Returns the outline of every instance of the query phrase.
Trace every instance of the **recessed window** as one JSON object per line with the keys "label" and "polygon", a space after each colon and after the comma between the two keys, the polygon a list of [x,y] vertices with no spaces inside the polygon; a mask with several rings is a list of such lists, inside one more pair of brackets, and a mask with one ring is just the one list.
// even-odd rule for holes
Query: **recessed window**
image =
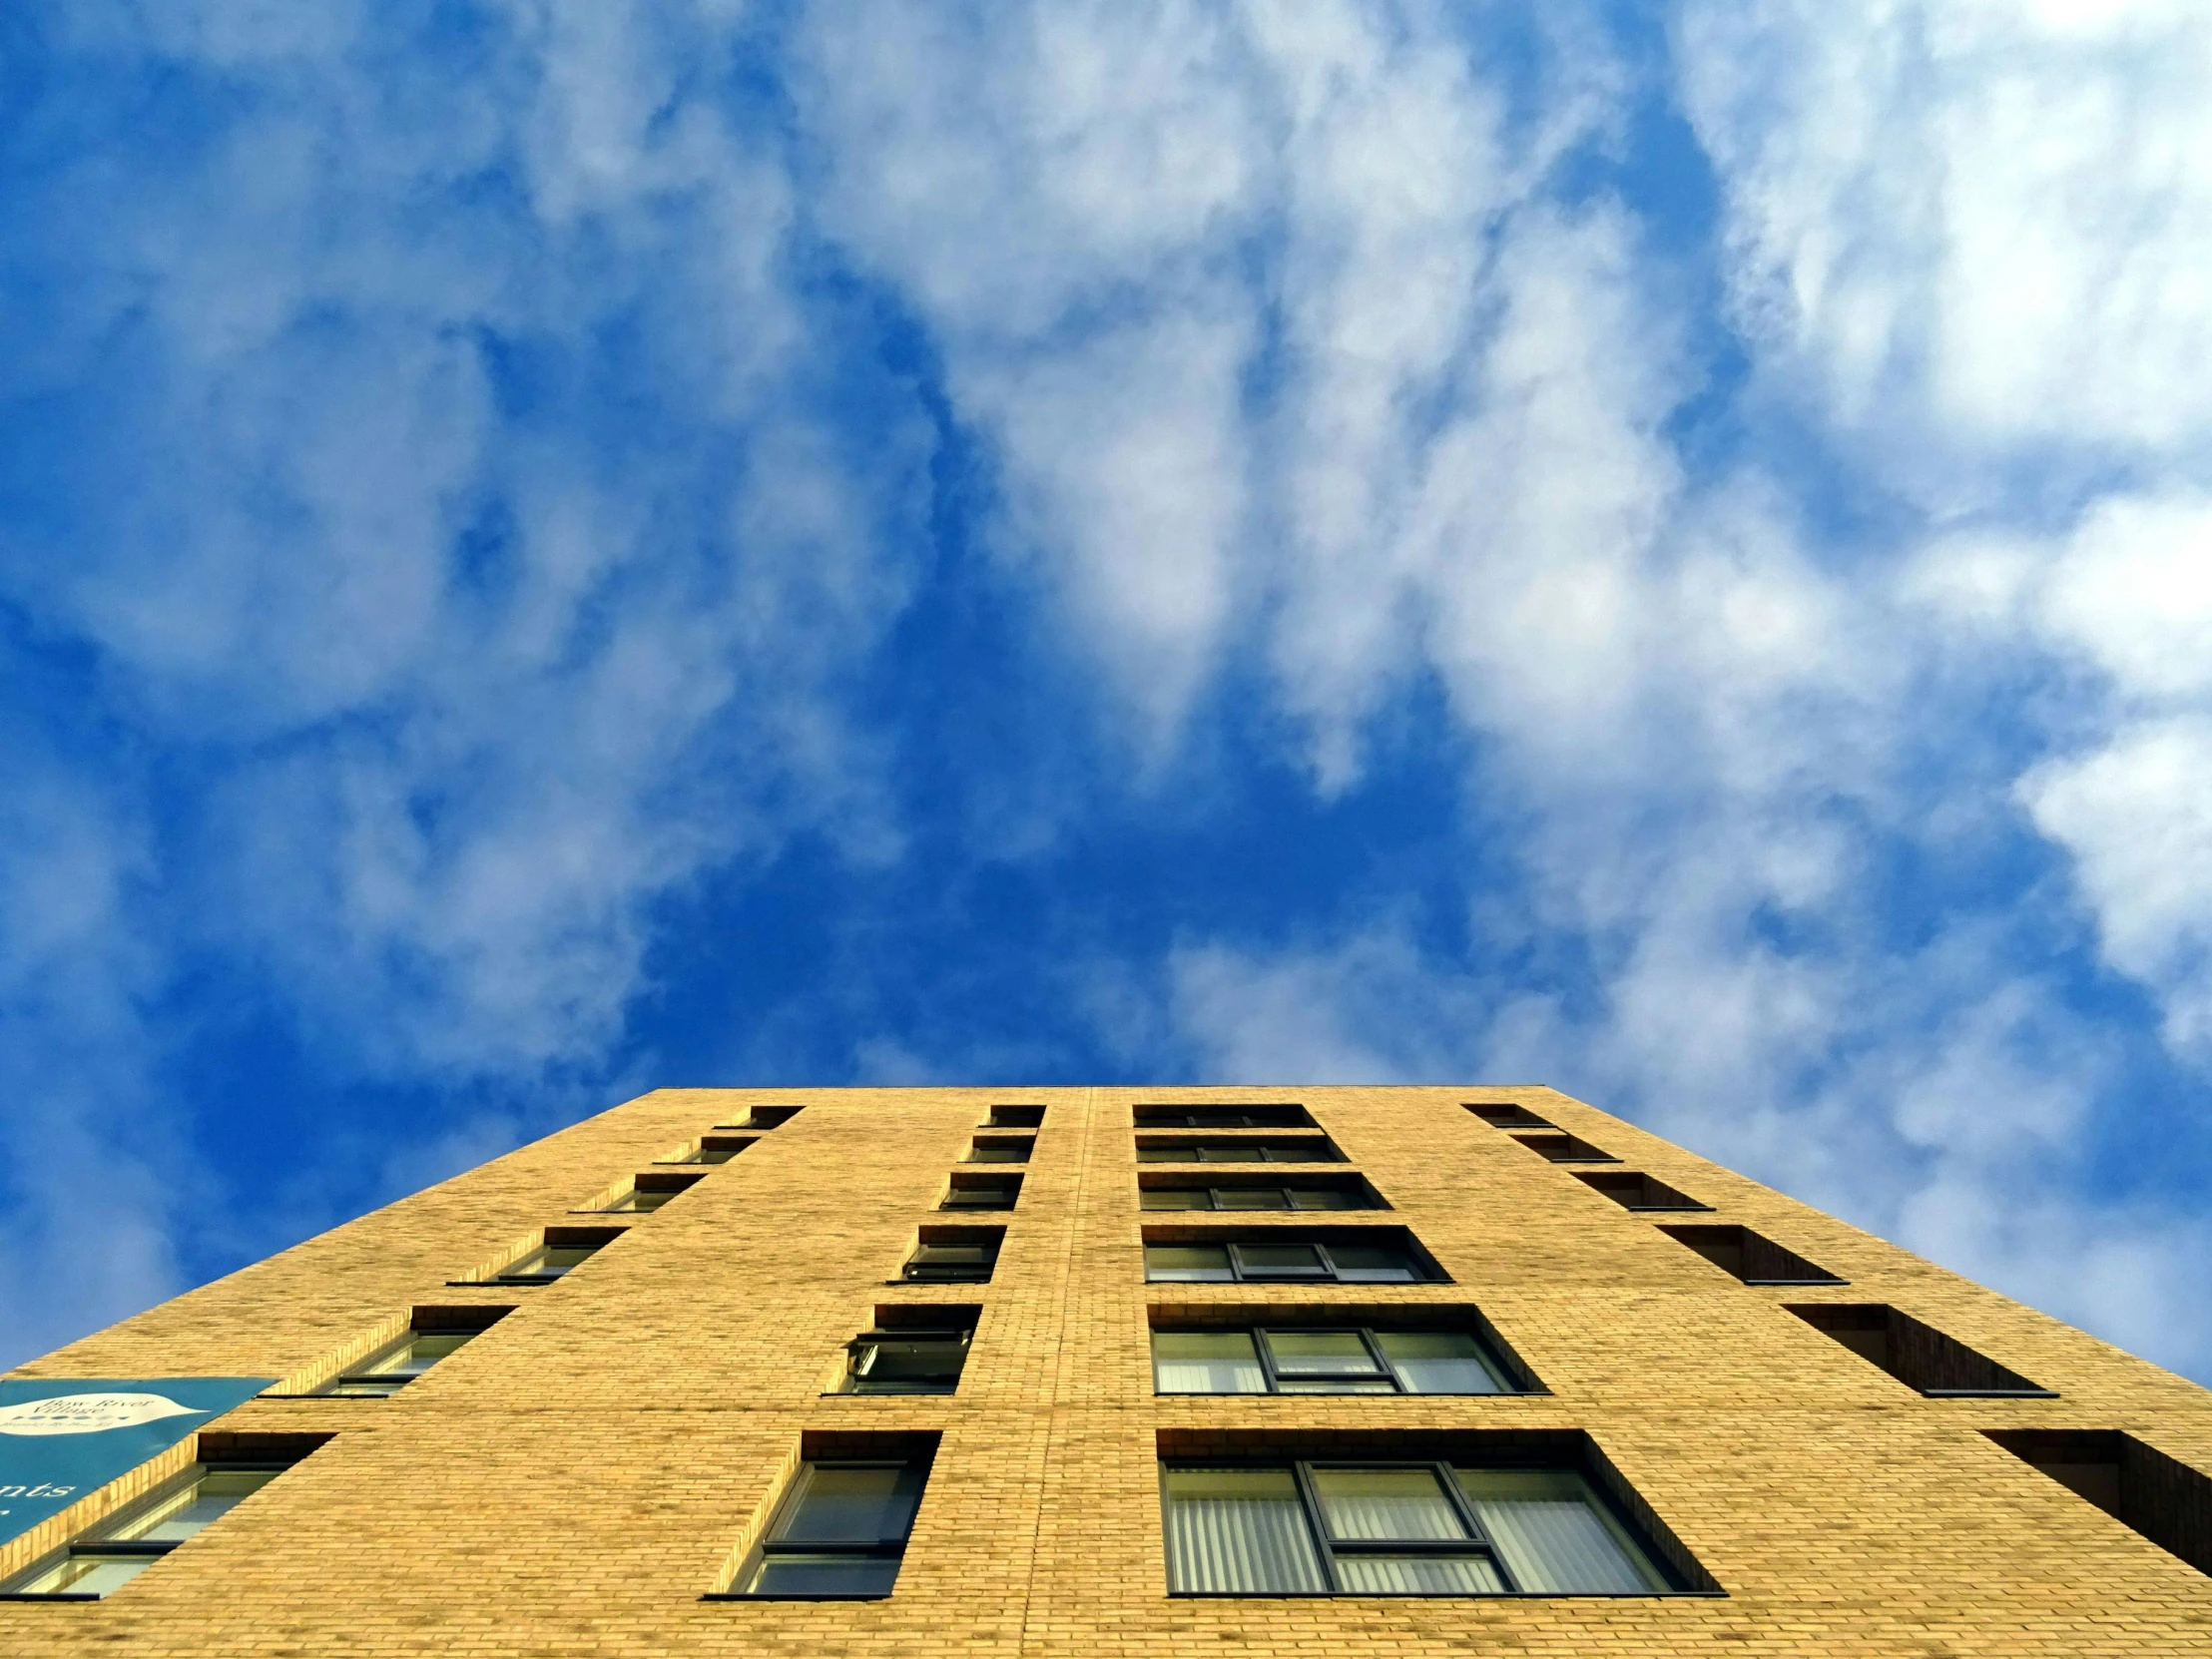
{"label": "recessed window", "polygon": [[219,1440],[241,1448],[241,1455],[208,1456],[89,1528],[0,1587],[0,1599],[97,1600],[114,1592],[186,1540],[218,1521],[329,1437],[325,1435],[241,1436],[203,1436],[203,1445]]}
{"label": "recessed window", "polygon": [[755,1105],[750,1108],[740,1127],[754,1131],[768,1131],[783,1126],[805,1109],[795,1105]]}
{"label": "recessed window", "polygon": [[1303,1461],[1260,1463],[1164,1462],[1162,1484],[1170,1590],[1177,1595],[1286,1596],[1476,1596],[1556,1594],[1662,1595],[1676,1588],[1658,1560],[1585,1476],[1576,1469],[1399,1461]]}
{"label": "recessed window", "polygon": [[626,1192],[602,1207],[598,1213],[611,1214],[645,1214],[655,1212],[697,1184],[704,1177],[656,1171],[639,1174]]}
{"label": "recessed window", "polygon": [[1313,1136],[1280,1140],[1234,1140],[1212,1141],[1183,1138],[1142,1138],[1136,1147],[1138,1162],[1221,1163],[1294,1163],[1343,1162],[1342,1153],[1324,1136]]}
{"label": "recessed window", "polygon": [[902,1269],[902,1278],[908,1282],[943,1283],[964,1282],[981,1283],[990,1281],[1004,1237],[1003,1228],[930,1227],[922,1229],[917,1246]]}
{"label": "recessed window", "polygon": [[1554,1163],[1619,1163],[1619,1159],[1577,1136],[1562,1132],[1517,1135],[1512,1138],[1518,1143]]}
{"label": "recessed window", "polygon": [[761,1543],[741,1570],[731,1597],[754,1599],[841,1600],[878,1599],[891,1593],[926,1483],[929,1465],[925,1458],[898,1459],[822,1459],[803,1462]]}
{"label": "recessed window", "polygon": [[1574,1178],[1630,1211],[1709,1211],[1711,1207],[1644,1173],[1625,1171],[1573,1171]]}
{"label": "recessed window", "polygon": [[1156,1390],[1161,1393],[1210,1394],[1255,1393],[1489,1394],[1520,1391],[1506,1368],[1482,1340],[1469,1331],[1440,1329],[1271,1328],[1154,1330],[1152,1340]]}
{"label": "recessed window", "polygon": [[1030,1159],[1034,1146],[1034,1136],[988,1136],[978,1135],[973,1140],[965,1161],[971,1163],[1025,1164]]}
{"label": "recessed window", "polygon": [[1200,1129],[1260,1129],[1313,1127],[1313,1118],[1301,1104],[1275,1104],[1218,1106],[1177,1104],[1139,1105],[1133,1109],[1134,1122],[1140,1130],[1160,1127]]}
{"label": "recessed window", "polygon": [[1787,1311],[1910,1386],[1932,1397],[2056,1397],[2054,1392],[1999,1365],[1961,1343],[1896,1309],[1878,1305],[1815,1304],[1789,1307]]}
{"label": "recessed window", "polygon": [[500,1285],[528,1286],[549,1284],[561,1280],[623,1234],[623,1228],[546,1228],[542,1243],[484,1281]]}
{"label": "recessed window", "polygon": [[1552,1124],[1518,1103],[1508,1102],[1489,1102],[1485,1103],[1463,1103],[1467,1111],[1493,1126],[1501,1129],[1552,1128]]}
{"label": "recessed window", "polygon": [[1989,1439],[2156,1545],[2205,1574],[2212,1575],[2212,1478],[2125,1431],[2103,1429],[2040,1429],[1982,1430]]}
{"label": "recessed window", "polygon": [[952,1174],[947,1191],[938,1208],[945,1210],[1010,1210],[1016,1206],[1024,1178],[1020,1174],[988,1175],[957,1171]]}
{"label": "recessed window", "polygon": [[1143,1249],[1148,1282],[1227,1283],[1418,1283],[1441,1279],[1442,1275],[1402,1230],[1368,1229],[1356,1236],[1316,1238],[1281,1231],[1245,1240],[1147,1240]]}
{"label": "recessed window", "polygon": [[339,1397],[388,1397],[460,1349],[511,1310],[503,1308],[460,1308],[437,1310],[416,1310],[413,1327],[395,1341],[339,1374],[314,1392]]}
{"label": "recessed window", "polygon": [[1846,1283],[1841,1279],[1802,1256],[1745,1227],[1734,1225],[1664,1225],[1658,1230],[1691,1249],[1747,1285],[1777,1286]]}
{"label": "recessed window", "polygon": [[671,1158],[659,1161],[666,1164],[685,1164],[718,1165],[729,1162],[756,1143],[753,1137],[709,1134]]}
{"label": "recessed window", "polygon": [[1303,1182],[1269,1183],[1242,1181],[1235,1184],[1177,1184],[1144,1185],[1140,1190],[1140,1208],[1149,1211],[1328,1211],[1384,1209],[1380,1197],[1363,1180],[1327,1178]]}
{"label": "recessed window", "polygon": [[995,1129],[1021,1129],[1034,1130],[1042,1126],[1046,1108],[1040,1105],[995,1105],[990,1108],[984,1127]]}
{"label": "recessed window", "polygon": [[970,1347],[980,1310],[975,1307],[922,1308],[902,1306],[877,1309],[878,1328],[861,1334],[848,1343],[846,1369],[836,1392],[851,1394],[945,1394],[954,1392]]}

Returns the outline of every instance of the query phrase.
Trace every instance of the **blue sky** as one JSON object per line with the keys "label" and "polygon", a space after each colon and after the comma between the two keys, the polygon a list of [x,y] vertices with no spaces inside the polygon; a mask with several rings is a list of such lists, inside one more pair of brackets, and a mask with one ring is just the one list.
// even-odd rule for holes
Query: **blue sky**
{"label": "blue sky", "polygon": [[954,1081],[1549,1081],[2183,1371],[2212,1378],[2212,38],[2181,3],[1236,5],[366,4],[324,0],[26,0],[0,25],[0,1363],[17,1361],[650,1086]]}

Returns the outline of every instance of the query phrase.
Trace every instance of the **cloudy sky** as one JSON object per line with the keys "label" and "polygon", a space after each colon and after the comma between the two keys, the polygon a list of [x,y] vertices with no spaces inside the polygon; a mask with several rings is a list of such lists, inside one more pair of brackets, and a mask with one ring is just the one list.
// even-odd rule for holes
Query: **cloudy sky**
{"label": "cloudy sky", "polygon": [[922,1081],[1549,1081],[2174,1367],[2212,1380],[2212,37],[2191,0],[1538,0],[1440,5],[488,0],[18,0],[0,21],[0,1364],[16,1361],[653,1085]]}

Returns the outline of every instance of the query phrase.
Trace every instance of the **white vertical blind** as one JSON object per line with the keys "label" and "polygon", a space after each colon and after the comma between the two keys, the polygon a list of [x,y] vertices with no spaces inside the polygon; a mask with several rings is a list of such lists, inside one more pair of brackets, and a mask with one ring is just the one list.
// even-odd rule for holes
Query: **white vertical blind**
{"label": "white vertical blind", "polygon": [[1454,1470],[1478,1518],[1521,1590],[1557,1593],[1645,1593],[1666,1588],[1663,1580],[1603,1509],[1578,1473],[1556,1470],[1503,1470],[1459,1467]]}
{"label": "white vertical blind", "polygon": [[1164,1477],[1170,1588],[1175,1591],[1222,1593],[1324,1593],[1328,1588],[1291,1472],[1287,1469],[1170,1468]]}

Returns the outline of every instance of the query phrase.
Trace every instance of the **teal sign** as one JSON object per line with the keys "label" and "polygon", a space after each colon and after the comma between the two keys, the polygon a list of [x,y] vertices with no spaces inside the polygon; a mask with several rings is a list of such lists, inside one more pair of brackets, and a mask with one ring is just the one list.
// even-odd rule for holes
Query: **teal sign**
{"label": "teal sign", "polygon": [[16,1537],[81,1497],[165,1451],[200,1426],[271,1385],[272,1378],[172,1378],[128,1381],[72,1379],[0,1382],[0,1542]]}

